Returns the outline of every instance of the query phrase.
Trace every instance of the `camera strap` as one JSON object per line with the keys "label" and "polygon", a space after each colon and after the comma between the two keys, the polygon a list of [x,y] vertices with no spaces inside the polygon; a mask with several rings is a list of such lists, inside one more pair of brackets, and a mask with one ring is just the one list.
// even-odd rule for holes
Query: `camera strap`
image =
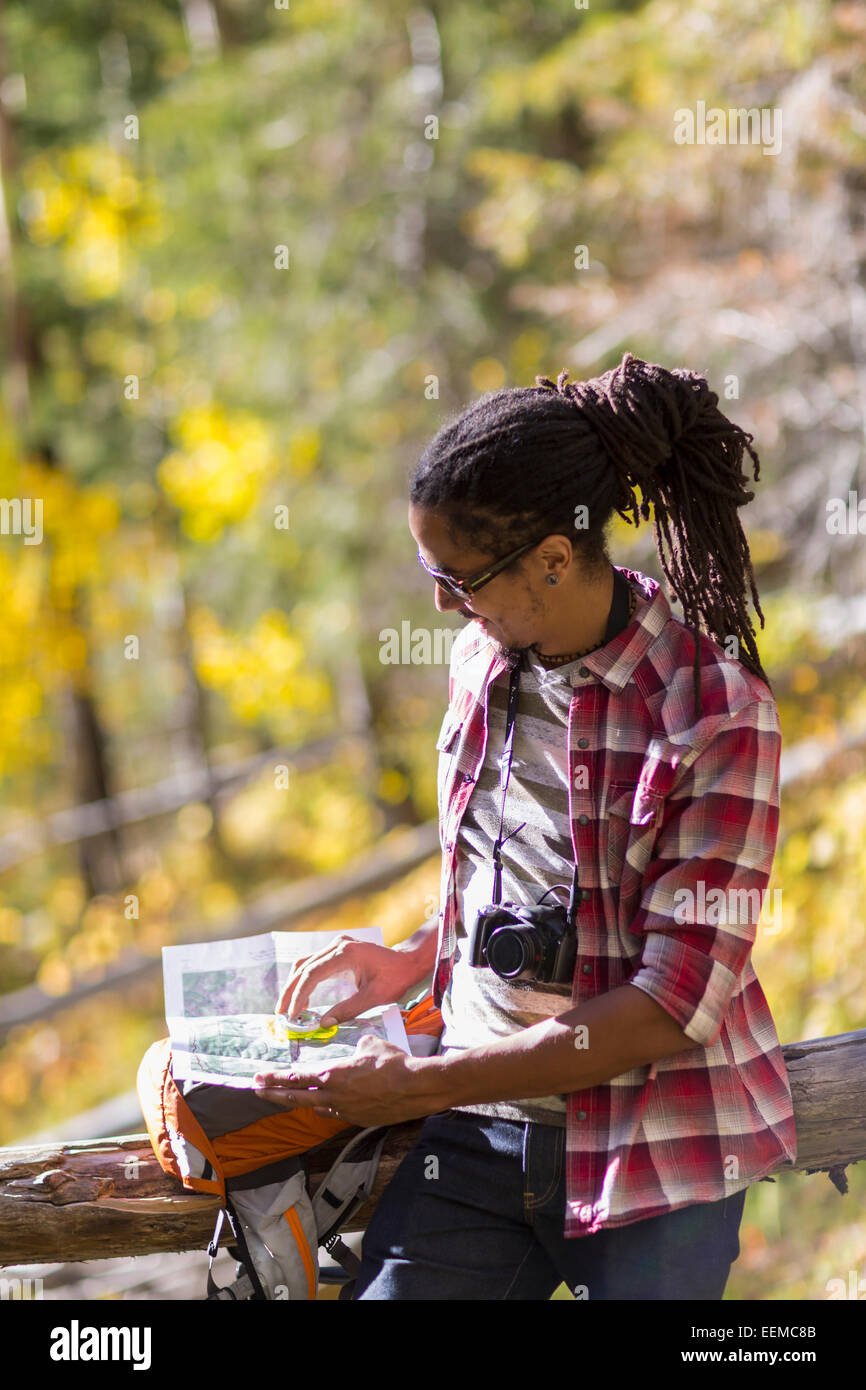
{"label": "camera strap", "polygon": [[[492,904],[499,905],[501,901],[502,883],[502,868],[501,849],[507,840],[524,828],[524,822],[503,839],[504,815],[507,787],[510,778],[520,680],[520,656],[512,659],[506,717],[505,739],[499,761],[502,798],[499,830],[492,852],[494,870]],[[628,624],[630,587],[621,572],[614,567],[614,588],[602,645],[607,645]],[[575,862],[569,902],[569,920],[573,922],[578,899],[579,881],[579,865]]]}
{"label": "camera strap", "polygon": [[492,852],[494,868],[493,891],[491,901],[496,906],[501,902],[502,878],[501,849],[505,842],[525,826],[525,822],[509,835],[503,838],[504,811],[508,781],[510,777],[519,689],[520,672],[519,657],[512,661],[508,697],[505,736],[502,752],[499,759],[500,775],[500,785],[502,794],[499,831]]}

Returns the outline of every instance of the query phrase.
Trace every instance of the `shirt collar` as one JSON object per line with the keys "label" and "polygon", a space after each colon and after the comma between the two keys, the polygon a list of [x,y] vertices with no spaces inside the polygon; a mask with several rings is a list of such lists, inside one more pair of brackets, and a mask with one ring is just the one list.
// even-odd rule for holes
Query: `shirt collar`
{"label": "shirt collar", "polygon": [[[584,667],[612,692],[617,693],[625,689],[638,665],[672,616],[670,606],[657,581],[639,572],[616,566],[637,592],[638,604],[634,615],[622,632],[609,643],[581,658],[572,675],[572,684],[579,684],[582,678],[578,672]],[[477,632],[461,644],[460,661],[468,660],[483,651],[490,661],[489,678],[493,678],[510,665],[510,658],[479,626]]]}
{"label": "shirt collar", "polygon": [[581,659],[580,665],[585,667],[613,692],[622,691],[630,681],[636,668],[672,616],[670,606],[659,584],[649,576],[617,566],[628,582],[637,590],[638,604],[634,615],[622,632],[609,643]]}

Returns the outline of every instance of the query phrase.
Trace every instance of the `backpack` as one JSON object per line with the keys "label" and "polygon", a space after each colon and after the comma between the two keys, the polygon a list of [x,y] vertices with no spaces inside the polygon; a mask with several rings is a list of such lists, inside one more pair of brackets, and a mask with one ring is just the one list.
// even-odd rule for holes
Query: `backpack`
{"label": "backpack", "polygon": [[[340,1238],[340,1231],[370,1195],[389,1126],[362,1129],[304,1108],[285,1109],[261,1098],[256,1092],[202,1082],[174,1081],[169,1038],[154,1043],[144,1055],[137,1074],[137,1090],[154,1155],[164,1171],[181,1180],[185,1189],[220,1197],[221,1206],[208,1251],[207,1299],[315,1299],[320,1281],[343,1283],[339,1298],[349,1298],[361,1262]],[[435,1053],[443,1025],[441,1013],[428,993],[400,1010],[413,1056]],[[308,1156],[342,1131],[354,1132],[314,1192],[310,1191]],[[213,1265],[226,1223],[234,1240],[227,1250],[238,1263],[234,1283],[220,1289],[213,1278]],[[318,1254],[320,1245],[338,1263],[339,1269],[319,1272]]]}

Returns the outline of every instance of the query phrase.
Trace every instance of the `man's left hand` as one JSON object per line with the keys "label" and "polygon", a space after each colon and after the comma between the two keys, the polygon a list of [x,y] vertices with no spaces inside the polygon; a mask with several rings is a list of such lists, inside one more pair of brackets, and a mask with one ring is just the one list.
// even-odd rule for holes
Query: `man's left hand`
{"label": "man's left hand", "polygon": [[398,1123],[430,1114],[443,1107],[431,1099],[431,1088],[421,1084],[430,1059],[414,1059],[392,1044],[368,1033],[360,1039],[352,1056],[334,1063],[325,1070],[316,1073],[295,1069],[288,1071],[256,1073],[253,1083],[257,1094],[277,1105],[312,1109],[314,1113],[343,1120],[348,1124],[368,1127]]}

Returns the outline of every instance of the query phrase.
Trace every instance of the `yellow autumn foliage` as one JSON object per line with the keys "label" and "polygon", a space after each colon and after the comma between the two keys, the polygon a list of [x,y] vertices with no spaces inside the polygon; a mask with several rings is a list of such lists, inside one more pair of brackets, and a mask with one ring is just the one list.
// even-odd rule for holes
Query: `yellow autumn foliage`
{"label": "yellow autumn foliage", "polygon": [[172,434],[180,446],[162,459],[157,475],[160,486],[181,513],[181,527],[194,541],[209,542],[219,538],[227,525],[242,520],[252,511],[259,499],[264,485],[276,472],[278,460],[267,429],[255,415],[246,411],[229,411],[216,402],[187,409],[174,422]]}
{"label": "yellow autumn foliage", "polygon": [[51,695],[63,685],[74,684],[86,667],[87,645],[76,610],[81,596],[90,586],[106,589],[111,563],[106,548],[119,529],[119,504],[110,488],[84,488],[64,472],[28,458],[10,470],[11,493],[41,506],[41,539],[39,544],[27,544],[25,536],[10,536],[0,551],[0,586],[4,595],[4,617],[0,634],[0,776],[46,761],[51,755],[51,736],[39,720]]}
{"label": "yellow autumn foliage", "polygon": [[291,627],[285,614],[277,610],[266,610],[246,634],[233,634],[225,629],[213,613],[199,606],[190,614],[190,628],[195,651],[198,674],[203,682],[223,695],[235,714],[244,722],[254,722],[267,714],[281,711],[288,715],[298,712],[314,715],[327,714],[332,704],[330,685],[325,674],[311,666],[303,643]]}
{"label": "yellow autumn foliage", "polygon": [[42,153],[25,164],[20,175],[25,192],[21,204],[22,220],[32,243],[41,248],[60,247],[56,261],[67,297],[74,303],[84,303],[117,295],[129,281],[135,260],[134,246],[136,238],[145,243],[158,240],[163,233],[160,201],[154,180],[139,178],[130,160],[105,145],[78,145],[69,149]]}

